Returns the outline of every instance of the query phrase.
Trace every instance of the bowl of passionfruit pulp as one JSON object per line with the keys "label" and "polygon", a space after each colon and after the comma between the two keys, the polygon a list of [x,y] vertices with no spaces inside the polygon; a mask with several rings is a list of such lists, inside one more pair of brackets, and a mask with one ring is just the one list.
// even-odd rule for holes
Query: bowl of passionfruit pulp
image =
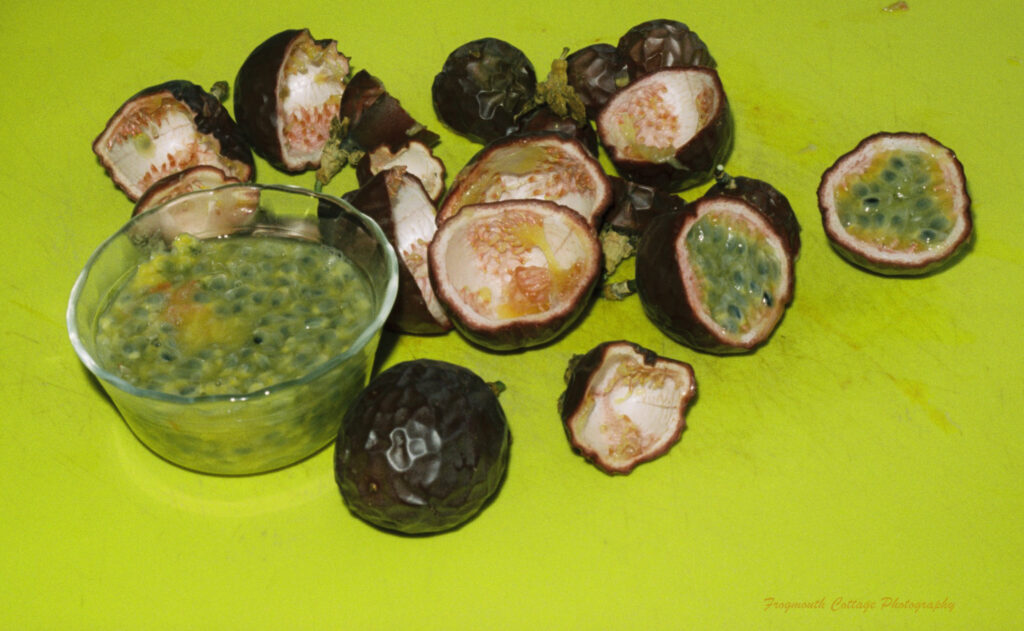
{"label": "bowl of passionfruit pulp", "polygon": [[71,342],[83,364],[97,379],[137,438],[156,454],[177,465],[200,472],[227,475],[253,474],[283,468],[309,456],[333,441],[348,406],[369,380],[381,329],[395,301],[398,283],[397,256],[377,224],[341,199],[292,186],[233,184],[184,194],[134,216],[93,252],[73,287],[66,316]]}

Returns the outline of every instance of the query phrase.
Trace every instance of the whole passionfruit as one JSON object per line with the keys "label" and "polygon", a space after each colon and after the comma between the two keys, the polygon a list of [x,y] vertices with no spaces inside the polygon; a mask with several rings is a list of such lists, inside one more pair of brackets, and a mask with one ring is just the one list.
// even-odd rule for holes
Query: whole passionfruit
{"label": "whole passionfruit", "polygon": [[536,200],[508,200],[464,206],[458,213],[441,223],[428,249],[430,278],[435,292],[456,329],[472,342],[492,350],[512,350],[541,345],[556,338],[581,315],[600,276],[601,249],[594,230],[579,213],[553,202]]}
{"label": "whole passionfruit", "polygon": [[678,67],[699,67],[716,68],[716,63],[707,46],[699,36],[684,23],[670,19],[657,19],[644,22],[633,27],[620,38],[617,46],[618,56],[625,62],[631,81],[665,68]]}
{"label": "whole passionfruit", "polygon": [[399,260],[399,290],[396,302],[386,322],[390,329],[411,334],[429,334],[445,332],[451,328],[450,322],[436,298],[429,280],[427,260],[427,248],[436,231],[435,210],[432,200],[419,179],[399,165],[385,170],[372,177],[357,189],[344,195],[344,199],[378,223],[397,253]]}
{"label": "whole passionfruit", "polygon": [[606,43],[595,43],[587,46],[571,53],[567,58],[567,74],[568,82],[584,105],[588,117],[593,119],[614,93],[629,83],[630,79],[625,61],[621,58],[618,48]]}
{"label": "whole passionfruit", "polygon": [[691,67],[662,69],[647,75],[615,93],[597,116],[596,123],[599,138],[620,175],[635,182],[671,191],[693,187],[710,179],[719,165],[724,164],[732,146],[733,128],[728,100],[717,72],[712,68]]}
{"label": "whole passionfruit", "polygon": [[663,357],[635,343],[621,340],[601,343],[585,354],[572,357],[566,372],[566,389],[559,399],[559,410],[567,436],[574,450],[608,474],[628,474],[638,465],[663,455],[677,442],[686,426],[686,413],[697,392],[693,368],[687,363]]}
{"label": "whole passionfruit", "polygon": [[765,182],[736,178],[740,183],[730,190],[728,182],[718,184],[681,212],[662,214],[652,220],[641,237],[636,256],[636,287],[645,313],[658,328],[675,341],[702,351],[721,354],[746,352],[765,342],[775,329],[793,296],[795,263],[799,246],[797,219],[784,196]]}
{"label": "whole passionfruit", "polygon": [[432,534],[456,528],[475,516],[498,491],[507,469],[511,435],[495,389],[468,368],[437,360],[421,359],[396,364],[373,379],[346,411],[335,446],[335,477],[342,496],[351,513],[380,528],[407,534]]}
{"label": "whole passionfruit", "polygon": [[850,152],[840,157],[823,175],[818,191],[818,202],[826,235],[836,251],[850,262],[877,273],[888,275],[919,275],[934,271],[949,263],[969,243],[972,233],[971,202],[962,165],[952,150],[923,133],[893,133],[881,132],[864,139]]}
{"label": "whole passionfruit", "polygon": [[174,80],[143,89],[130,98],[116,111],[92,145],[93,150],[115,184],[133,201],[138,201],[150,186],[158,181],[193,166],[208,165],[223,171],[227,176],[242,181],[251,180],[254,170],[252,152],[242,132],[218,99],[198,85],[184,80]]}
{"label": "whole passionfruit", "polygon": [[319,167],[323,149],[329,137],[331,120],[336,117],[349,73],[349,59],[338,51],[336,40],[328,39],[315,40],[308,29],[290,29],[275,34],[256,47],[244,61],[236,77],[234,91],[234,112],[254,151],[275,167],[286,172],[299,172]]}
{"label": "whole passionfruit", "polygon": [[531,134],[507,136],[492,142],[475,155],[456,175],[439,209],[438,222],[443,221],[458,213],[462,207],[472,204],[518,199],[533,199],[551,201],[574,210],[592,226],[596,226],[612,198],[611,186],[598,160],[577,140],[551,131]]}
{"label": "whole passionfruit", "polygon": [[450,53],[432,84],[432,100],[438,119],[453,130],[483,144],[506,135],[516,129],[516,119],[533,101],[537,87],[536,71],[523,51],[504,40],[488,37],[463,44]]}

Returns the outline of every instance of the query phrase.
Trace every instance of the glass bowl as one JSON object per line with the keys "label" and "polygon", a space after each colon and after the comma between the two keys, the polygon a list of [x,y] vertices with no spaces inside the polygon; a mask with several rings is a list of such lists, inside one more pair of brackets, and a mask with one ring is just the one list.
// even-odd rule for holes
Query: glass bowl
{"label": "glass bowl", "polygon": [[[261,473],[290,465],[318,451],[335,438],[347,407],[369,380],[382,327],[395,301],[398,279],[396,254],[378,225],[343,200],[294,186],[238,184],[188,193],[135,216],[95,250],[73,286],[67,312],[67,324],[72,345],[84,365],[95,376],[139,440],[168,461],[199,472],[230,475]],[[156,251],[166,250],[170,242],[182,232],[203,239],[233,236],[274,237],[311,241],[334,248],[364,273],[371,293],[372,317],[346,350],[311,368],[304,375],[250,392],[189,396],[142,388],[127,381],[97,358],[97,321],[111,301],[113,291]]]}

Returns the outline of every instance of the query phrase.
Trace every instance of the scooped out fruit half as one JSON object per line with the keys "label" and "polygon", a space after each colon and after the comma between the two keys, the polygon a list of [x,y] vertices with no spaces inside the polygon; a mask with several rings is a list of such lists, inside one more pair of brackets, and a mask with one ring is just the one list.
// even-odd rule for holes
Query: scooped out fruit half
{"label": "scooped out fruit half", "polygon": [[600,344],[587,353],[572,359],[566,373],[566,389],[559,401],[560,413],[567,436],[574,450],[608,474],[628,474],[638,465],[661,456],[678,441],[686,425],[686,413],[697,392],[693,368],[687,363],[659,356],[652,351],[631,342],[620,340]]}
{"label": "scooped out fruit half", "polygon": [[934,271],[946,264],[969,242],[972,232],[971,204],[963,168],[953,151],[925,134],[882,132],[864,139],[855,149],[839,158],[823,175],[818,191],[818,201],[825,233],[836,251],[850,262],[877,273],[889,275],[918,275]]}
{"label": "scooped out fruit half", "polygon": [[428,249],[430,280],[436,294],[456,329],[474,343],[492,350],[510,350],[540,345],[556,338],[576,320],[584,309],[600,276],[601,266],[601,248],[593,228],[575,211],[552,202],[533,200],[510,200],[465,206],[456,215],[441,223]]}
{"label": "scooped out fruit half", "polygon": [[[799,241],[794,238],[796,219],[788,203],[761,207],[742,195],[720,191],[717,185],[681,212],[659,215],[653,219],[641,237],[636,257],[636,285],[645,313],[660,330],[676,341],[702,351],[723,354],[749,351],[767,340],[778,324],[793,295],[795,262]],[[780,192],[770,198],[785,201]]]}

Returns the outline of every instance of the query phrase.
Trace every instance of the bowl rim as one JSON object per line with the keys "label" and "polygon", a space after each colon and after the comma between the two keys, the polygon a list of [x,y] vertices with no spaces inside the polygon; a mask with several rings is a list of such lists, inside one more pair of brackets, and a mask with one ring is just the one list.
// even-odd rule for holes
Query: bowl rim
{"label": "bowl rim", "polygon": [[[245,182],[224,185],[185,193],[133,216],[98,246],[89,257],[76,279],[71,291],[65,317],[70,341],[80,360],[96,378],[132,396],[157,400],[168,403],[186,405],[221,402],[239,402],[268,397],[276,393],[293,389],[315,381],[361,351],[380,332],[396,301],[398,289],[398,260],[392,244],[377,222],[340,197],[294,185]],[[158,212],[169,203],[187,196],[207,196],[228,188],[248,188],[298,194],[326,200],[339,206],[357,218],[383,247],[388,279],[375,317],[345,351],[330,358],[299,377],[270,385],[253,392],[188,396],[142,388],[118,376],[100,365],[82,342],[77,322],[77,305],[93,265],[108,247],[144,217]]]}

